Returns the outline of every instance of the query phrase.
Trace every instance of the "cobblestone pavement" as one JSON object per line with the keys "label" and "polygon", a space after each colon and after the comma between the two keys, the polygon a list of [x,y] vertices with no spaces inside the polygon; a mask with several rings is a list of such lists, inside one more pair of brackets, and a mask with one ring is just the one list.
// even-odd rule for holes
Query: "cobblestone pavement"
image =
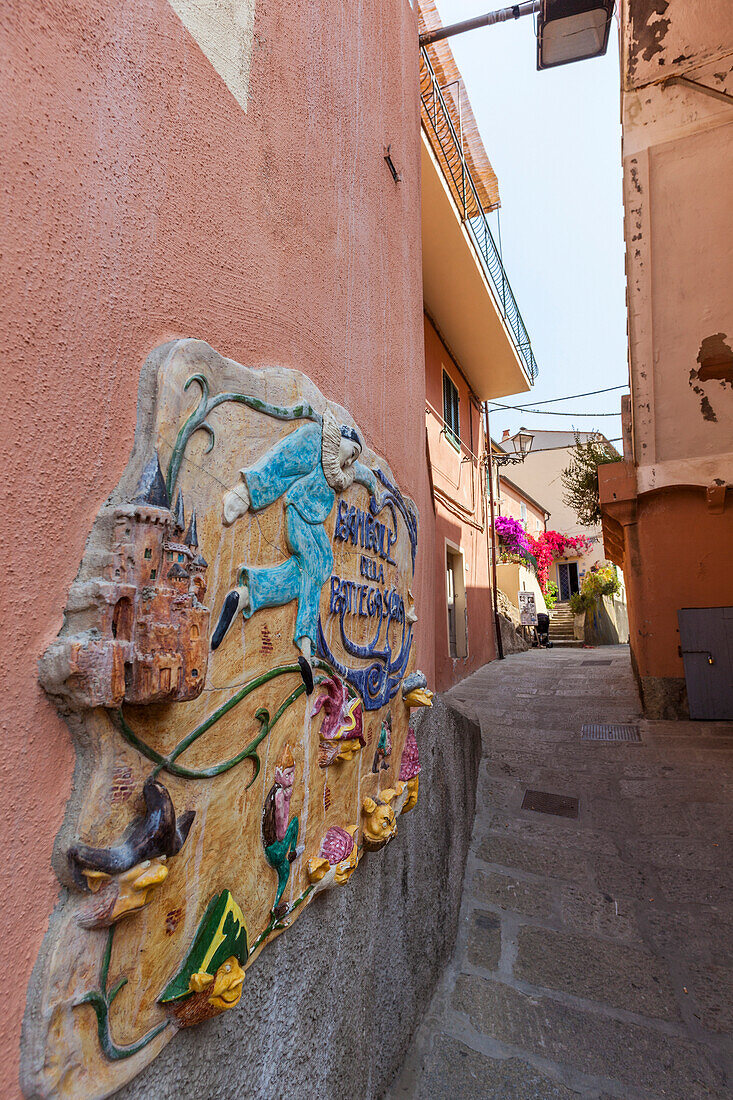
{"label": "cobblestone pavement", "polygon": [[[452,1100],[611,1100],[691,1100],[733,1097],[733,876],[730,859],[733,833],[733,723],[642,722],[626,646],[581,650],[528,651],[488,665],[447,693],[451,704],[481,720],[483,748],[476,817],[467,869],[456,950],[388,1098],[448,1098]],[[527,788],[579,798],[578,820],[520,809]],[[639,723],[641,744],[580,741],[581,725],[587,722]]]}

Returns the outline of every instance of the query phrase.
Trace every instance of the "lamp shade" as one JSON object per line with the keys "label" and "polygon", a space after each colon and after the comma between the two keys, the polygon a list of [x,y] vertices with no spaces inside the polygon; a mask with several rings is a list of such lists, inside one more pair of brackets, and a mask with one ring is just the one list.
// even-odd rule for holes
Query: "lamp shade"
{"label": "lamp shade", "polygon": [[533,439],[533,435],[524,429],[521,429],[513,438],[514,447],[516,452],[524,456],[531,450]]}
{"label": "lamp shade", "polygon": [[541,0],[537,34],[537,68],[541,70],[606,54],[615,0]]}

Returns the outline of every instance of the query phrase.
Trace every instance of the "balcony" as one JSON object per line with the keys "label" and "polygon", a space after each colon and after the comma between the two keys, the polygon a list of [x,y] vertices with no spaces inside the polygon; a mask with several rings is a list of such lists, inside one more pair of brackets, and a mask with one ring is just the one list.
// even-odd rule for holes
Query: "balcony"
{"label": "balcony", "polygon": [[528,391],[539,373],[528,334],[508,280],[458,134],[426,50],[422,48],[420,71],[423,139],[422,160],[422,226],[424,301],[427,309],[479,398],[486,400]]}

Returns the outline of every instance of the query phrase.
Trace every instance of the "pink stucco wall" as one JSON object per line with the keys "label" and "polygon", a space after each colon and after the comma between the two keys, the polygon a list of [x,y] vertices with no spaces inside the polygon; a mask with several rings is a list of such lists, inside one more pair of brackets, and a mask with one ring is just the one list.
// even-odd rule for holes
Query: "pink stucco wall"
{"label": "pink stucco wall", "polygon": [[[126,466],[133,438],[139,368],[151,348],[175,336],[198,336],[241,363],[301,368],[329,396],[349,407],[374,447],[386,456],[403,490],[414,497],[424,517],[431,511],[424,455],[424,388],[420,267],[419,135],[416,21],[407,0],[365,6],[258,0],[248,111],[242,110],[165,0],[11,0],[0,8],[3,49],[2,325],[7,337],[3,384],[2,485],[3,624],[6,641],[3,718],[3,886],[0,896],[4,998],[0,1030],[0,1096],[17,1096],[18,1045],[28,979],[58,890],[48,859],[71,787],[74,754],[69,733],[36,684],[36,659],[61,626],[62,610],[94,516]],[[419,557],[415,594],[421,614],[417,657],[433,679],[432,578]],[[403,180],[395,185],[382,156],[388,143]]]}

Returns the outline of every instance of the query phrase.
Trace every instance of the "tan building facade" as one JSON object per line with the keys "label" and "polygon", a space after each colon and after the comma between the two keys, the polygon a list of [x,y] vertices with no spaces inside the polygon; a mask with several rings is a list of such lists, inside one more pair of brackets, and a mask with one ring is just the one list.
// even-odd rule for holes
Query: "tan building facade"
{"label": "tan building facade", "polygon": [[639,0],[625,0],[620,4],[624,192],[631,399],[626,405],[624,463],[599,468],[606,552],[626,572],[632,653],[647,713],[660,718],[688,713],[686,674],[726,677],[718,657],[710,664],[702,652],[714,644],[710,639],[690,644],[680,633],[679,611],[693,609],[721,610],[733,605],[733,574],[730,568],[730,547],[733,542],[733,509],[729,487],[733,482],[733,205],[729,183],[733,166],[733,7],[728,0],[711,0],[702,6],[677,0],[652,6]]}
{"label": "tan building facade", "polygon": [[[549,579],[558,585],[559,598],[562,602],[578,590],[584,576],[592,567],[602,565],[606,559],[600,526],[596,528],[581,527],[575,513],[563,500],[562,472],[570,464],[572,448],[575,444],[575,434],[571,431],[539,431],[533,433],[532,446],[524,461],[511,467],[512,480],[526,493],[543,503],[547,510],[546,528],[567,536],[583,536],[590,540],[590,547],[583,553],[571,554],[553,563]],[[506,450],[512,450],[508,435],[500,444]],[[579,438],[584,441],[597,433],[579,433]],[[530,534],[536,535],[532,528],[527,528]]]}

